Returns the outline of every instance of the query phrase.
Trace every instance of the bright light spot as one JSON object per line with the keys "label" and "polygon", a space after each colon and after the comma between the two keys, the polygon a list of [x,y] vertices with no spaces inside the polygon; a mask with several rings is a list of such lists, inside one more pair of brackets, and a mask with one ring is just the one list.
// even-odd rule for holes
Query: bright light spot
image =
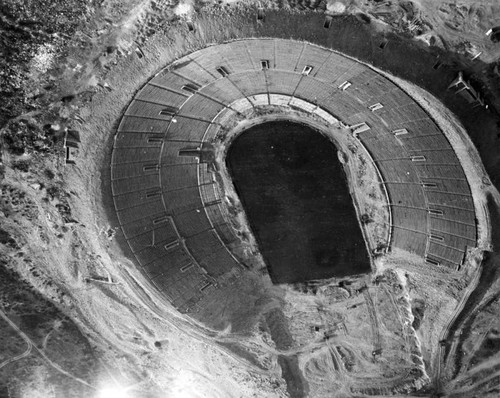
{"label": "bright light spot", "polygon": [[192,0],[186,0],[188,1],[180,2],[174,10],[174,13],[178,16],[189,16],[194,12],[194,8],[192,4]]}
{"label": "bright light spot", "polygon": [[129,398],[129,397],[125,388],[117,387],[109,387],[102,389],[99,394],[99,398]]}
{"label": "bright light spot", "polygon": [[193,375],[189,371],[181,370],[172,384],[172,398],[195,398],[199,396],[194,391],[196,383],[196,380]]}
{"label": "bright light spot", "polygon": [[327,4],[326,8],[327,12],[334,14],[339,14],[344,13],[346,9],[346,5],[339,1],[333,1],[331,0],[327,2]]}

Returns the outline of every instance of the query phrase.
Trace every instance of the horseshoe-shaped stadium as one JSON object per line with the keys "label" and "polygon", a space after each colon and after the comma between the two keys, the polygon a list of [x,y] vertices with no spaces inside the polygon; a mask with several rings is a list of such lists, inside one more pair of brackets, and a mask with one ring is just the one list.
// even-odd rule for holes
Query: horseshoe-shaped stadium
{"label": "horseshoe-shaped stadium", "polygon": [[229,246],[239,238],[231,226],[227,209],[205,152],[234,120],[242,120],[249,109],[268,106],[292,107],[312,115],[326,125],[341,122],[368,152],[378,170],[390,213],[388,224],[388,249],[398,248],[418,255],[429,268],[439,265],[455,269],[460,268],[469,247],[476,247],[477,233],[474,203],[465,173],[450,143],[438,125],[412,97],[389,78],[367,65],[334,51],[304,42],[280,39],[246,39],[208,47],[183,57],[156,74],[134,97],[121,120],[114,142],[111,167],[112,191],[117,216],[125,237],[142,271],[176,308],[183,312],[196,312],[219,294],[219,283],[237,274],[244,268]]}

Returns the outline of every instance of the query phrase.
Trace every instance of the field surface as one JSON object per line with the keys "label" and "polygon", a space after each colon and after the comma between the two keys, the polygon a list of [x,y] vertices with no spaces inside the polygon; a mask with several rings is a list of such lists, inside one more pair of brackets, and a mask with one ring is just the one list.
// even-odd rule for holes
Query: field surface
{"label": "field surface", "polygon": [[277,283],[291,283],[335,277],[341,277],[369,272],[370,266],[364,242],[346,182],[346,176],[337,157],[337,149],[329,140],[308,127],[288,122],[263,123],[246,131],[233,141],[229,150],[227,161],[236,188],[246,212],[262,253],[270,269],[271,278]]}

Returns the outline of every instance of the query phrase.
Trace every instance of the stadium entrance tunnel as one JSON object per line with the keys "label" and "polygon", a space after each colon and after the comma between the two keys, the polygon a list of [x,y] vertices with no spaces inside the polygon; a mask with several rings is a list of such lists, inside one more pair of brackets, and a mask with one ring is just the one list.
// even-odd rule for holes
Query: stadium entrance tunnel
{"label": "stadium entrance tunnel", "polygon": [[329,139],[310,127],[289,121],[276,121],[256,125],[240,134],[232,143],[228,151],[226,161],[233,183],[274,283],[291,283],[361,274],[370,272],[370,262],[344,172],[337,155],[337,148]]}

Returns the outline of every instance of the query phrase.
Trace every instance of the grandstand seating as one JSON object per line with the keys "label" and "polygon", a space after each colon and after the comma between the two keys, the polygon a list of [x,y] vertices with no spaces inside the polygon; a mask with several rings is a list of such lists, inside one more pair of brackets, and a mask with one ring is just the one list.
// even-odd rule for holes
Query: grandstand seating
{"label": "grandstand seating", "polygon": [[207,230],[212,228],[212,227],[204,211],[202,205],[200,207],[174,215],[174,220],[180,235],[183,237],[187,238],[203,232]]}
{"label": "grandstand seating", "polygon": [[[201,147],[202,143],[199,141],[165,140],[163,146],[160,160],[159,164],[163,168],[176,165],[198,163],[198,157],[195,151],[196,149]],[[191,152],[185,151],[192,148]]]}
{"label": "grandstand seating", "polygon": [[214,177],[197,152],[205,142],[214,141],[222,125],[233,121],[249,108],[271,103],[323,114],[329,121],[339,120],[348,125],[366,123],[367,128],[355,135],[374,160],[387,192],[392,221],[389,246],[413,252],[432,263],[456,269],[461,265],[468,247],[476,246],[475,209],[467,179],[458,159],[446,137],[436,124],[414,100],[394,83],[368,66],[330,50],[302,42],[280,39],[247,39],[199,50],[179,60],[156,75],[138,92],[124,114],[115,137],[111,168],[111,186],[118,219],[131,249],[144,272],[157,287],[182,311],[192,311],[203,298],[213,293],[208,287],[217,285],[217,279],[241,267],[225,245],[237,240],[214,184]]}
{"label": "grandstand seating", "polygon": [[114,196],[121,195],[126,193],[130,193],[138,191],[142,191],[148,189],[154,188],[158,186],[158,174],[149,174],[151,175],[137,176],[128,178],[124,178],[117,180],[112,180],[111,188]]}
{"label": "grandstand seating", "polygon": [[230,66],[231,70],[235,73],[242,72],[252,69],[258,69],[258,63],[256,67],[250,57],[250,53],[246,41],[236,41],[231,43],[226,44],[219,47],[221,51],[217,53],[225,60],[224,65]]}
{"label": "grandstand seating", "polygon": [[134,116],[124,115],[122,118],[118,132],[123,133],[130,132],[134,132],[164,133],[168,125],[168,121],[164,120],[165,119],[146,118],[139,116]]}
{"label": "grandstand seating", "polygon": [[169,167],[162,168],[161,176],[160,181],[163,191],[173,191],[186,188],[198,186],[198,167],[196,163],[191,163],[189,164],[181,164],[173,165]]}
{"label": "grandstand seating", "polygon": [[152,163],[156,164],[160,153],[160,148],[147,146],[145,147],[133,147],[123,148],[125,147],[117,148],[113,153],[113,159],[114,173],[119,173],[118,170],[117,165],[128,164],[132,162],[135,163],[139,163],[143,164]]}
{"label": "grandstand seating", "polygon": [[246,41],[246,45],[250,56],[251,62],[255,69],[261,70],[260,60],[270,60],[270,68],[275,64],[275,48],[276,44],[275,40],[271,39],[266,40],[250,40]]}
{"label": "grandstand seating", "polygon": [[194,210],[202,208],[202,204],[201,199],[199,195],[199,187],[190,187],[171,191],[163,191],[162,194],[164,202],[166,212],[170,215],[175,215]]}
{"label": "grandstand seating", "polygon": [[203,120],[207,120],[211,121],[221,110],[225,108],[224,104],[199,94],[194,94],[186,103],[181,109],[179,115],[190,116],[194,118],[199,118]]}
{"label": "grandstand seating", "polygon": [[119,148],[136,147],[161,147],[163,140],[163,134],[159,133],[142,132],[138,131],[136,132],[132,132],[120,133],[115,136],[115,140],[114,145],[115,149]]}
{"label": "grandstand seating", "polygon": [[229,76],[228,78],[233,84],[239,88],[243,95],[247,96],[264,93],[268,93],[268,87],[266,81],[266,74],[262,71],[249,71],[247,72],[234,74]]}
{"label": "grandstand seating", "polygon": [[[190,56],[188,56],[185,60],[175,63],[172,68],[171,72],[186,81],[187,80],[200,86],[204,86],[209,84],[213,82],[220,77],[215,75],[216,71],[212,70],[210,71],[204,68],[195,61],[197,53],[199,57],[200,50]],[[216,59],[218,58],[216,51],[209,57]]]}
{"label": "grandstand seating", "polygon": [[[177,108],[181,107],[186,100],[190,97],[188,92],[181,92],[179,85],[182,87],[182,83],[179,82],[172,86],[156,85],[152,82],[150,82],[136,95],[135,100],[155,103],[163,105],[170,106]],[[164,87],[172,87],[169,91]]]}
{"label": "grandstand seating", "polygon": [[204,95],[208,98],[212,98],[219,102],[227,105],[233,102],[242,97],[242,92],[228,79],[220,79],[210,85],[204,87],[198,92],[202,95]]}
{"label": "grandstand seating", "polygon": [[152,229],[134,237],[129,239],[129,243],[131,248],[134,253],[140,252],[154,245],[163,246],[168,243],[179,239],[179,238],[175,229],[172,222],[167,221],[157,225]]}
{"label": "grandstand seating", "polygon": [[175,116],[175,122],[169,124],[167,133],[165,137],[167,141],[168,140],[174,141],[176,140],[189,141],[200,141],[203,137],[205,131],[210,124],[210,120],[200,120],[192,118],[182,117]]}
{"label": "grandstand seating", "polygon": [[303,76],[299,74],[290,72],[279,71],[273,70],[269,70],[265,72],[268,88],[270,93],[277,94],[282,94],[289,95],[293,94]]}

